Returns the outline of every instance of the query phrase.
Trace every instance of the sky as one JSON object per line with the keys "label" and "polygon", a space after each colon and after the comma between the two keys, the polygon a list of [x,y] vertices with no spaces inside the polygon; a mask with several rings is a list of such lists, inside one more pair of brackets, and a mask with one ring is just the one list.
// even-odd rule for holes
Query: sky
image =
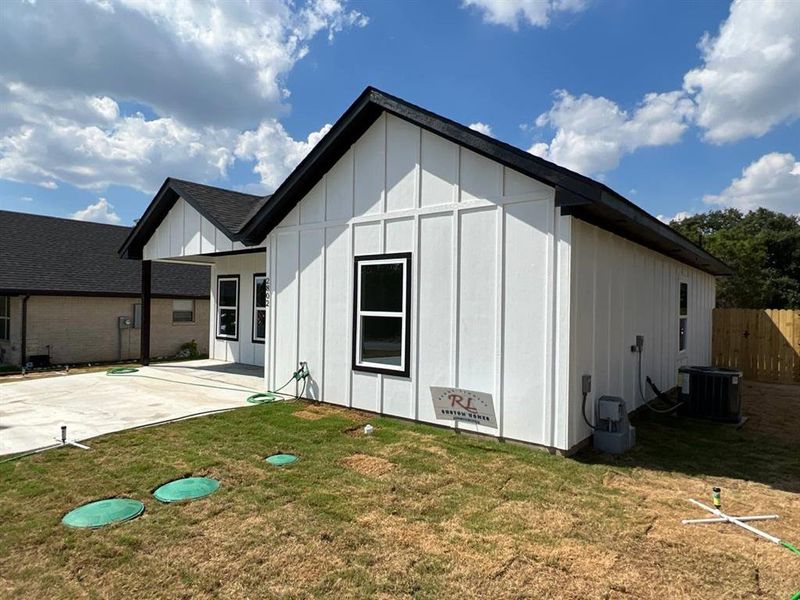
{"label": "sky", "polygon": [[605,183],[663,221],[720,208],[754,209],[762,207],[800,216],[800,2],[793,0],[704,1],[638,0],[407,0],[400,1],[290,0],[254,1],[158,0],[3,0],[0,13],[0,209],[130,225],[142,214],[165,178],[171,176],[259,194],[272,192],[368,84]]}

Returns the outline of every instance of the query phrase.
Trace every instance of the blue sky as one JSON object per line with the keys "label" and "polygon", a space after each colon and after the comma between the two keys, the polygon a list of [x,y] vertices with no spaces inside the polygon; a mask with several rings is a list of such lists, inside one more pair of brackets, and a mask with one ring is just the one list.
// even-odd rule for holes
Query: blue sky
{"label": "blue sky", "polygon": [[[465,124],[487,124],[493,136],[602,180],[653,214],[669,217],[729,206],[746,210],[761,206],[800,215],[800,11],[795,3],[684,2],[621,0],[482,0],[422,2],[338,2],[333,0],[251,5],[178,2],[159,8],[129,0],[107,0],[65,12],[56,3],[4,3],[0,10],[0,39],[11,40],[0,69],[0,208],[129,224],[140,215],[165,177],[176,176],[254,192],[270,192],[367,85],[374,85]],[[35,29],[42,42],[33,49],[24,36]]]}

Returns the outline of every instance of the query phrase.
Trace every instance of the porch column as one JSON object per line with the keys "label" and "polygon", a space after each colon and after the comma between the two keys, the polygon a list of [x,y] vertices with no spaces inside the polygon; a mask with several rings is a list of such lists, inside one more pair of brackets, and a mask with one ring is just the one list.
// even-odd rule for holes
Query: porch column
{"label": "porch column", "polygon": [[140,335],[140,363],[143,365],[149,365],[150,351],[151,300],[152,261],[143,259],[141,272],[142,276],[141,291],[141,302],[142,306],[141,315],[142,319]]}

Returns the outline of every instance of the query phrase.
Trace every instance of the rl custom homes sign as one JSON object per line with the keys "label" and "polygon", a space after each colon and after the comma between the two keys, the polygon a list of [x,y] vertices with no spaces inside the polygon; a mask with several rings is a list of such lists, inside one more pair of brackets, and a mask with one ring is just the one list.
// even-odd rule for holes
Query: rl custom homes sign
{"label": "rl custom homes sign", "polygon": [[431,386],[432,399],[437,418],[443,420],[448,420],[472,423],[494,428],[498,428],[491,394],[463,389]]}

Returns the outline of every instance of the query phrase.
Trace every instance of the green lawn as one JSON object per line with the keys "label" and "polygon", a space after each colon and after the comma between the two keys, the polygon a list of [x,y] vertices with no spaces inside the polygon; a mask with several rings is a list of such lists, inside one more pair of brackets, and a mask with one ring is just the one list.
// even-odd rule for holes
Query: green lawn
{"label": "green lawn", "polygon": [[[724,526],[681,527],[679,519],[697,514],[685,498],[706,498],[711,485],[721,485],[730,512],[779,512],[783,520],[765,527],[791,541],[800,541],[800,445],[745,431],[667,418],[639,422],[637,449],[620,460],[587,452],[570,460],[517,445],[452,433],[448,430],[299,402],[259,406],[154,428],[113,434],[91,441],[92,451],[55,450],[0,465],[0,596],[12,598],[410,598],[786,598],[800,586],[800,557]],[[128,496],[145,501],[146,514],[131,522],[95,531],[68,530],[58,522],[66,511],[84,502],[111,496]],[[206,499],[179,505],[161,505],[149,495],[159,484],[185,475],[207,475],[221,480],[221,490]],[[298,454],[301,461],[284,468],[270,467],[263,458],[278,451]],[[366,421],[377,427],[372,437],[358,433]]]}

